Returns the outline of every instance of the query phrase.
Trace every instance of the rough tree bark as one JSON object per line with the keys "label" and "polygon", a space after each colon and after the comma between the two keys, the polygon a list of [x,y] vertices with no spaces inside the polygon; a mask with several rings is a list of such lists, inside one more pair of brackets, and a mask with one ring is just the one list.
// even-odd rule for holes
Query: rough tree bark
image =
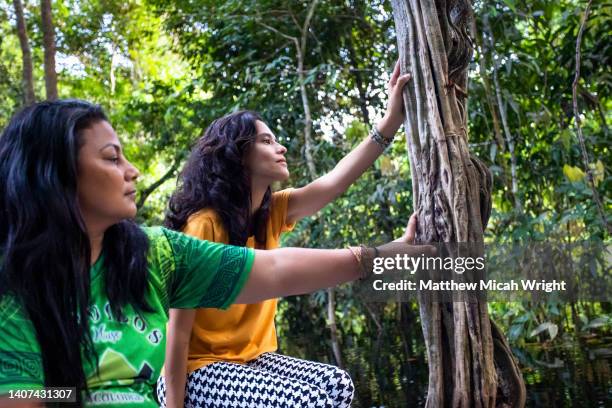
{"label": "rough tree bark", "polygon": [[51,0],[41,0],[41,10],[44,53],[44,66],[45,78],[46,96],[48,100],[54,100],[58,98],[57,81],[57,77],[55,67],[55,60],[56,48],[54,28],[52,18]]}
{"label": "rough tree bark", "polygon": [[[490,216],[492,178],[488,168],[469,152],[467,129],[467,68],[472,55],[472,43],[468,35],[472,11],[468,0],[392,0],[402,72],[410,72],[413,78],[404,92],[407,142],[411,166],[414,207],[419,216],[418,242],[463,242],[478,243],[482,247],[484,229]],[[525,404],[525,386],[520,372],[503,335],[489,317],[486,302],[471,298],[464,302],[440,303],[422,293],[419,297],[421,321],[427,350],[430,373],[426,407],[519,407]]]}
{"label": "rough tree bark", "polygon": [[22,84],[23,88],[25,105],[29,105],[35,102],[35,95],[33,81],[33,70],[31,53],[25,20],[23,6],[21,0],[13,0],[14,9],[15,9],[17,32],[22,53]]}

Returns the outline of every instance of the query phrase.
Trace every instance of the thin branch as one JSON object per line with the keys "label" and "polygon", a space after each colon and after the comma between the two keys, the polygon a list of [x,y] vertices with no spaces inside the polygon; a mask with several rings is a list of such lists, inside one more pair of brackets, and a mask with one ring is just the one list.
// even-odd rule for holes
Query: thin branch
{"label": "thin branch", "polygon": [[266,10],[263,12],[257,14],[263,15],[267,15],[276,17],[277,16],[285,16],[290,14],[290,11],[282,9],[274,9],[270,10]]}
{"label": "thin branch", "polygon": [[298,47],[299,49],[299,43],[297,38],[286,34],[277,29],[262,22],[258,19],[256,19],[255,22],[265,28],[285,38],[294,42],[297,48]]}
{"label": "thin branch", "polygon": [[289,13],[289,14],[292,20],[296,26],[298,30],[301,30],[301,26],[298,21],[295,15],[291,10]]}
{"label": "thin branch", "polygon": [[301,44],[299,39],[283,32],[261,21],[260,15],[255,20],[255,22],[266,29],[279,35],[284,38],[288,39],[294,43],[296,49],[298,81],[305,117],[305,127],[304,131],[305,145],[305,154],[308,167],[312,179],[316,178],[316,170],[314,165],[314,161],[312,157],[312,143],[311,138],[312,124],[312,120],[306,91],[304,71],[304,62],[306,50],[306,45],[307,35],[310,23],[314,14],[314,10],[319,0],[314,0],[309,7],[307,15],[303,25],[300,29],[301,31]]}
{"label": "thin branch", "polygon": [[[319,0],[313,0],[309,7],[305,21],[301,29],[301,44],[296,38],[295,40],[298,63],[298,77],[305,118],[305,127],[304,131],[306,160],[310,175],[313,180],[316,178],[316,169],[312,155],[312,142],[311,138],[312,126],[312,120],[305,83],[304,72],[304,61],[306,57],[306,51],[307,37],[314,11]],[[342,359],[337,332],[337,326],[335,316],[335,303],[334,288],[327,288],[327,309],[332,347],[332,350],[338,366],[342,368]],[[291,12],[292,19],[297,25],[297,21]]]}
{"label": "thin branch", "polygon": [[176,158],[173,164],[169,170],[156,181],[146,188],[141,191],[139,199],[137,203],[137,208],[141,208],[144,204],[148,197],[159,187],[166,181],[170,178],[174,176],[179,167],[181,161],[180,158]]}
{"label": "thin branch", "polygon": [[471,29],[475,44],[480,45],[478,63],[480,76],[485,94],[485,100],[492,117],[494,135],[498,146],[502,152],[505,150],[505,145],[503,137],[501,133],[501,129],[498,116],[495,107],[495,102],[491,91],[491,87],[487,73],[485,64],[486,64],[487,45],[485,42],[483,34],[478,30],[475,17],[471,21]]}
{"label": "thin branch", "polygon": [[379,320],[376,316],[375,312],[372,309],[367,301],[364,301],[360,303],[365,307],[377,328],[378,332],[380,333],[383,329],[382,325]]}
{"label": "thin branch", "polygon": [[575,75],[572,87],[572,96],[574,116],[577,135],[580,145],[583,160],[587,175],[589,185],[592,191],[593,197],[604,226],[609,233],[612,233],[611,229],[607,222],[600,197],[595,185],[592,170],[590,166],[590,161],[581,127],[577,99],[577,90],[580,77],[581,47],[582,38],[584,30],[589,14],[592,0],[589,0],[585,9],[576,41],[575,62]]}
{"label": "thin branch", "polygon": [[309,7],[305,21],[301,31],[302,31],[301,46],[301,52],[304,57],[305,55],[306,49],[307,37],[310,26],[310,24],[314,14],[314,11],[319,1],[320,0],[313,0]]}
{"label": "thin branch", "polygon": [[328,317],[331,341],[332,349],[336,363],[339,368],[343,368],[343,363],[341,351],[339,342],[338,337],[338,331],[337,324],[335,316],[335,297],[333,288],[328,288],[326,292],[328,297],[327,308],[327,313]]}
{"label": "thin branch", "polygon": [[499,85],[498,73],[499,63],[494,54],[495,46],[495,42],[492,30],[486,13],[483,18],[483,27],[487,32],[490,43],[490,49],[493,66],[493,82],[495,89],[496,98],[507,146],[510,154],[511,168],[511,172],[512,194],[515,208],[518,212],[522,208],[522,204],[520,200],[518,188],[518,169],[515,148],[514,137],[510,130],[507,117],[507,112],[503,101],[500,84]]}

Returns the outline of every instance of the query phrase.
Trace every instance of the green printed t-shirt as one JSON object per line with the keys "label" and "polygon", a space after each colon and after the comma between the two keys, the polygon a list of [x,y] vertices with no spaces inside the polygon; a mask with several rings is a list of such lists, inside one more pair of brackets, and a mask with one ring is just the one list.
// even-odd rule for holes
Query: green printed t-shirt
{"label": "green printed t-shirt", "polygon": [[[149,278],[147,300],[154,312],[139,315],[130,307],[125,308],[122,320],[113,316],[104,288],[104,258],[103,254],[91,269],[91,303],[89,309],[89,323],[95,350],[99,359],[99,372],[84,359],[85,369],[91,394],[86,404],[90,406],[117,406],[150,407],[157,406],[154,396],[156,382],[164,362],[165,348],[165,331],[169,308],[191,308],[202,307],[227,308],[235,300],[245,283],[251,269],[254,258],[254,250],[198,240],[163,228],[144,228],[149,240],[148,263]],[[43,388],[44,380],[42,361],[34,327],[28,318],[24,308],[14,297],[6,295],[0,301],[0,395],[7,395],[10,390]]]}

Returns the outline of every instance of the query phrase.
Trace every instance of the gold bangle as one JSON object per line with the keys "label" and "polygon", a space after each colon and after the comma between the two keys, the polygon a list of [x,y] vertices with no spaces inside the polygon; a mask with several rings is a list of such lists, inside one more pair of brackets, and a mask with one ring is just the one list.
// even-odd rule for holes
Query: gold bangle
{"label": "gold bangle", "polygon": [[369,275],[368,274],[363,262],[363,246],[355,247],[348,246],[348,250],[352,253],[354,257],[357,262],[360,269],[360,275],[359,279],[363,279],[367,277]]}

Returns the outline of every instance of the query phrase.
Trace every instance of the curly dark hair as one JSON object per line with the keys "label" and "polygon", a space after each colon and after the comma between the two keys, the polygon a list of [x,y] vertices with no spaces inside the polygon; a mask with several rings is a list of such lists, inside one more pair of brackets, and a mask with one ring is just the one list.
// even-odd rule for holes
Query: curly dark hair
{"label": "curly dark hair", "polygon": [[268,187],[258,211],[251,215],[251,194],[250,175],[243,163],[243,159],[255,141],[256,135],[255,121],[263,119],[258,113],[251,111],[239,111],[214,120],[198,140],[177,180],[177,187],[169,201],[169,207],[164,223],[168,227],[174,230],[182,230],[191,215],[205,208],[213,209],[220,217],[229,237],[229,244],[244,246],[249,236],[254,234],[258,243],[265,244],[265,229],[270,210],[272,190]]}

